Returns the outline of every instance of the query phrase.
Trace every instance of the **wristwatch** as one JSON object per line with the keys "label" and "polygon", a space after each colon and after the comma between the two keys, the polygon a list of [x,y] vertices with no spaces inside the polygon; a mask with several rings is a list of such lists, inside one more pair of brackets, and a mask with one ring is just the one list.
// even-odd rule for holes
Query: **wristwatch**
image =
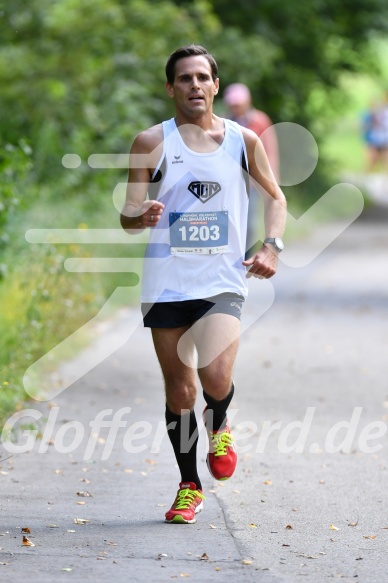
{"label": "wristwatch", "polygon": [[269,237],[264,240],[263,244],[269,244],[273,246],[278,253],[280,253],[284,248],[284,243],[282,239],[278,237]]}

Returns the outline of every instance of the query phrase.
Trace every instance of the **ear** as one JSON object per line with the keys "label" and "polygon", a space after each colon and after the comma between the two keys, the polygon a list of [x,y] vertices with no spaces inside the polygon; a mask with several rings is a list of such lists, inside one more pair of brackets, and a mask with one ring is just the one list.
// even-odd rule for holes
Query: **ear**
{"label": "ear", "polygon": [[217,78],[214,83],[214,95],[217,95],[219,91],[219,78]]}
{"label": "ear", "polygon": [[168,93],[169,97],[173,98],[174,96],[174,90],[172,85],[167,81],[165,85],[167,93]]}

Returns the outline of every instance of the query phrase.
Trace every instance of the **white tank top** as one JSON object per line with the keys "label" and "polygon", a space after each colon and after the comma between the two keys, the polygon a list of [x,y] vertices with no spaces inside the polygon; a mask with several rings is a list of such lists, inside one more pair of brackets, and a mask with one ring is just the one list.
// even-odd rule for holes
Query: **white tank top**
{"label": "white tank top", "polygon": [[241,130],[237,123],[225,119],[225,133],[223,142],[215,151],[208,153],[199,153],[187,148],[173,118],[162,123],[164,136],[163,153],[152,178],[148,193],[150,199],[160,201],[166,206],[157,226],[149,229],[150,233],[144,260],[141,301],[148,303],[206,298],[225,292],[234,292],[246,297],[247,291],[246,269],[242,264],[245,252],[249,183],[246,148]]}

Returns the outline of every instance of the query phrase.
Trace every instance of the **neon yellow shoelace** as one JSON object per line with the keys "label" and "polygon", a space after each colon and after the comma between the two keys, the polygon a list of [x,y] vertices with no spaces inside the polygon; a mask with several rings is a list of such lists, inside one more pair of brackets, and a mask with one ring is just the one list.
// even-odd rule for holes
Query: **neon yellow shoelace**
{"label": "neon yellow shoelace", "polygon": [[212,443],[212,447],[215,456],[223,456],[227,454],[227,448],[231,446],[234,440],[231,434],[225,432],[220,433],[216,433],[211,435]]}
{"label": "neon yellow shoelace", "polygon": [[205,497],[202,493],[197,490],[192,490],[188,488],[178,491],[177,498],[174,505],[175,509],[182,509],[189,508],[192,503],[196,497],[201,497],[199,498],[205,499]]}

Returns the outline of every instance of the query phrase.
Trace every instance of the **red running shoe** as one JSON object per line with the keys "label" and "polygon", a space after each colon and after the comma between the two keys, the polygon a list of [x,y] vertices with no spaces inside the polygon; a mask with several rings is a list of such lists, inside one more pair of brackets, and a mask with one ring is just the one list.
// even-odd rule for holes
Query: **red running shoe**
{"label": "red running shoe", "polygon": [[197,490],[196,484],[189,482],[187,483],[181,482],[174,502],[170,510],[165,514],[165,522],[182,524],[185,523],[196,523],[195,515],[201,511],[203,507],[203,501],[205,498],[201,490]]}
{"label": "red running shoe", "polygon": [[[234,438],[230,433],[230,429],[227,422],[226,426],[217,431],[213,431],[207,430],[209,439],[209,452],[206,461],[210,474],[217,480],[228,480],[233,474],[237,464],[237,452],[234,443]],[[206,407],[203,413],[205,428],[206,426],[206,416],[205,414],[207,409]]]}

